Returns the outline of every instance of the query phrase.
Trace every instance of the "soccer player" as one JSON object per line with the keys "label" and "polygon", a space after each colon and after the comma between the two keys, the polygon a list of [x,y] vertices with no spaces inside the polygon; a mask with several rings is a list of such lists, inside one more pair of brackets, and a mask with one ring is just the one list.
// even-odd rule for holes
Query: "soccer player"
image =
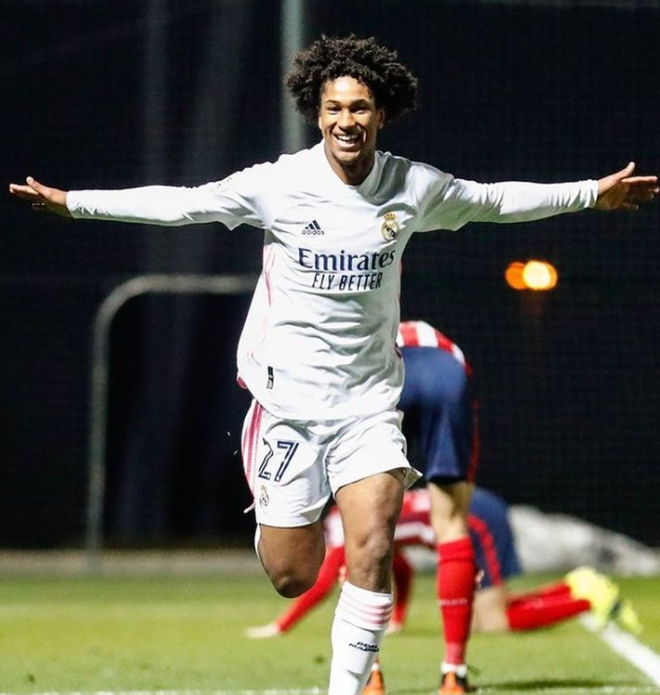
{"label": "soccer player", "polygon": [[[631,603],[622,597],[617,586],[606,577],[589,567],[582,567],[570,572],[560,581],[521,593],[511,593],[506,582],[521,573],[514,535],[508,517],[508,507],[502,498],[490,491],[476,487],[471,500],[467,522],[478,569],[478,583],[472,615],[472,629],[479,632],[527,631],[550,626],[589,611],[598,625],[615,622],[628,631],[637,633],[642,629]],[[393,567],[395,591],[393,617],[388,632],[397,632],[402,629],[406,619],[413,581],[414,567],[406,557],[405,547],[422,546],[436,551],[435,531],[431,524],[431,509],[429,489],[418,488],[405,492],[402,512],[395,530],[395,550]],[[334,586],[345,575],[344,540],[339,511],[334,506],[324,520],[327,553],[316,583],[270,624],[246,629],[246,636],[257,639],[274,637],[288,632],[329,595]],[[376,664],[363,695],[382,695],[385,690],[380,664]]]}
{"label": "soccer player", "polygon": [[[508,506],[502,498],[490,491],[476,486],[469,507],[468,524],[479,570],[472,620],[473,631],[489,633],[531,630],[549,626],[589,611],[600,626],[611,620],[630,632],[640,633],[641,626],[630,602],[621,596],[618,587],[605,576],[591,568],[580,567],[568,573],[563,580],[521,593],[511,593],[506,582],[522,573],[514,535],[508,516]],[[436,551],[434,531],[430,520],[431,514],[429,494],[425,487],[405,491],[402,512],[395,530],[393,575],[395,589],[393,615],[387,633],[401,632],[405,624],[412,591],[415,568],[404,552],[408,547],[423,547]],[[288,633],[313,609],[326,599],[335,585],[345,578],[344,539],[339,510],[334,506],[324,520],[327,549],[325,559],[314,586],[294,601],[282,614],[268,624],[246,629],[246,636],[255,639],[270,638]]]}
{"label": "soccer player", "polygon": [[[480,561],[477,566],[486,568],[481,580],[484,586],[501,583],[501,579],[517,574],[520,570],[510,526],[506,517],[506,506],[492,493],[476,487],[470,506],[468,522],[476,553]],[[434,530],[431,524],[431,510],[429,490],[425,488],[415,488],[404,493],[402,511],[395,528],[393,574],[395,588],[393,614],[388,633],[401,631],[406,620],[414,573],[414,568],[403,551],[406,547],[422,546],[434,551],[437,547]],[[345,575],[344,537],[339,510],[334,506],[323,521],[327,548],[326,557],[314,586],[293,602],[291,606],[272,622],[267,625],[246,629],[247,636],[253,638],[268,638],[288,632],[307,614],[327,597],[337,582],[342,580]],[[473,574],[473,583],[478,578]]]}
{"label": "soccer player", "polygon": [[[425,489],[407,490],[404,496],[401,514],[395,528],[393,562],[393,577],[395,586],[393,612],[388,631],[393,632],[399,631],[405,623],[414,572],[414,568],[401,549],[412,546],[434,547],[435,543],[432,529],[429,522],[429,508],[428,495]],[[337,582],[343,582],[346,576],[345,542],[341,518],[338,507],[332,506],[323,522],[326,545],[326,556],[314,585],[296,600],[274,621],[266,625],[246,629],[246,636],[257,639],[272,637],[288,632],[314,608],[327,598]]]}
{"label": "soccer player", "polygon": [[116,191],[67,191],[43,185],[30,176],[26,185],[10,184],[10,191],[41,209],[80,219],[102,219],[161,225],[219,222],[232,229],[244,223],[264,231],[263,269],[237,350],[239,378],[255,398],[245,421],[243,443],[244,467],[256,502],[256,549],[273,586],[284,596],[295,597],[312,586],[325,555],[320,515],[330,495],[334,495],[345,527],[348,580],[342,586],[333,627],[329,695],[356,695],[361,692],[390,619],[392,540],[405,488],[419,476],[407,460],[397,405],[403,378],[401,359],[393,348],[398,325],[399,267],[404,249],[413,232],[459,229],[471,221],[523,222],[586,209],[635,209],[658,194],[657,176],[633,176],[634,164],[601,179],[549,185],[516,182],[481,184],[457,178],[438,169],[376,150],[379,130],[414,107],[418,82],[393,52],[374,39],[321,37],[298,55],[286,82],[301,114],[318,125],[322,138],[318,145],[195,188],[152,186]]}
{"label": "soccer player", "polygon": [[444,692],[461,692],[467,688],[466,652],[470,633],[477,569],[475,550],[468,523],[468,514],[478,459],[477,404],[471,392],[471,370],[460,348],[438,330],[423,321],[407,321],[400,324],[396,340],[406,367],[404,385],[398,408],[404,413],[404,432],[409,440],[417,445],[420,470],[424,473],[430,499],[430,519],[434,533],[437,552],[436,590],[442,619],[444,642],[444,658],[440,667]]}
{"label": "soccer player", "polygon": [[[611,610],[619,594],[604,579],[588,584],[591,602],[564,593],[553,586],[548,597],[536,597],[510,604],[503,580],[520,572],[506,505],[499,497],[482,490],[473,500],[474,481],[479,457],[478,404],[472,393],[471,370],[461,349],[441,332],[423,321],[405,321],[400,324],[396,340],[405,364],[405,379],[399,406],[404,415],[403,428],[408,440],[417,444],[419,461],[414,462],[424,474],[430,500],[430,521],[437,546],[436,590],[442,618],[445,653],[441,671],[445,692],[467,689],[466,651],[471,628],[489,632],[540,627],[595,607],[600,612]],[[482,576],[479,593],[475,595],[475,577],[479,571]],[[633,613],[627,605],[620,613],[624,617]]]}

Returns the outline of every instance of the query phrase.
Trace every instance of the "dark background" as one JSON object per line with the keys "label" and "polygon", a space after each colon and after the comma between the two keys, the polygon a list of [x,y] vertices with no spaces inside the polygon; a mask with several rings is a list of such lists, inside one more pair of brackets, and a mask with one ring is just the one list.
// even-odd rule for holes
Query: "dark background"
{"label": "dark background", "polygon": [[[658,378],[660,330],[657,239],[658,203],[637,214],[587,212],[523,226],[472,225],[460,232],[420,235],[410,244],[404,264],[403,317],[425,319],[453,338],[465,350],[476,372],[481,404],[482,458],[479,481],[512,501],[567,512],[660,546],[657,506],[660,452]],[[0,1],[1,171],[6,184],[30,175],[63,189],[127,187],[148,183],[195,184],[217,179],[252,163],[276,158],[281,150],[279,8],[275,0]],[[602,177],[634,159],[644,174],[660,171],[658,126],[660,6],[649,2],[484,2],[308,0],[306,41],[322,33],[372,35],[394,48],[421,80],[419,111],[383,132],[380,147],[480,181],[515,179],[557,181]],[[0,547],[56,547],[81,545],[84,539],[88,481],[91,329],[99,304],[113,289],[135,275],[259,273],[261,234],[245,227],[230,232],[217,225],[167,229],[69,221],[37,215],[7,195],[2,198],[0,256]],[[106,523],[107,540],[122,545],[249,543],[254,520],[241,512],[249,502],[237,450],[246,397],[234,384],[234,351],[249,296],[144,296],[120,309],[112,330]],[[507,289],[502,276],[509,261],[545,258],[559,268],[560,286],[545,295]],[[319,136],[309,128],[309,144]]]}

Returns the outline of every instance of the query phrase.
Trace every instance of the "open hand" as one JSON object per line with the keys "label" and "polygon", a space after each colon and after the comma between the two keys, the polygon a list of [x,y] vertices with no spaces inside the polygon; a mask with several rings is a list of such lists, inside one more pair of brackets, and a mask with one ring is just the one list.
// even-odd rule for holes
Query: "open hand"
{"label": "open hand", "polygon": [[637,210],[641,204],[652,201],[660,191],[657,176],[631,176],[635,168],[635,162],[630,162],[625,168],[620,171],[598,180],[599,193],[597,201],[594,206],[595,209],[604,210],[614,210],[618,209],[629,210]]}
{"label": "open hand", "polygon": [[252,639],[264,639],[278,636],[282,633],[280,629],[274,622],[267,625],[247,628],[245,632],[246,636]]}
{"label": "open hand", "polygon": [[45,186],[31,177],[27,177],[26,181],[26,185],[14,184],[10,184],[9,189],[10,193],[32,204],[32,209],[38,212],[43,212],[48,211],[66,217],[72,217],[66,205],[66,191],[61,190]]}

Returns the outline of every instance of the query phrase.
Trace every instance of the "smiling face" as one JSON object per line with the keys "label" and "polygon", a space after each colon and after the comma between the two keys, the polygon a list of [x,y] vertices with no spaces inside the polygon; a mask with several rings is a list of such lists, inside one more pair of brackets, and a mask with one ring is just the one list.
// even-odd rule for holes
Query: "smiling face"
{"label": "smiling face", "polygon": [[324,139],[326,156],[333,170],[348,185],[358,185],[366,178],[374,164],[377,135],[379,129],[385,124],[385,114],[383,109],[377,107],[375,99],[370,89],[366,85],[351,77],[345,76],[326,83],[321,94],[318,123]]}

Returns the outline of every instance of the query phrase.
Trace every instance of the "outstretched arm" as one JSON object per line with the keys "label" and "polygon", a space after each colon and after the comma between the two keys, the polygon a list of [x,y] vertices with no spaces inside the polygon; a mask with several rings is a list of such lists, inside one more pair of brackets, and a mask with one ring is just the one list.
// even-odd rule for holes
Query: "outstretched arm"
{"label": "outstretched arm", "polygon": [[14,184],[10,184],[9,189],[10,193],[20,198],[32,203],[32,208],[36,211],[49,211],[65,217],[72,217],[66,205],[66,196],[67,192],[62,190],[45,186],[31,177],[27,177],[25,185]]}
{"label": "outstretched arm", "polygon": [[535,221],[565,213],[576,212],[589,208],[601,210],[637,210],[641,205],[653,200],[660,192],[657,176],[632,176],[636,164],[631,163],[622,170],[599,179],[561,183],[545,184],[520,181],[509,181],[487,184],[455,178],[441,172],[435,183],[427,192],[427,199],[421,203],[424,214],[418,231],[430,231],[438,229],[458,230],[469,222],[513,223]]}
{"label": "outstretched arm", "polygon": [[267,169],[255,167],[223,180],[192,187],[153,185],[112,190],[78,190],[66,191],[44,185],[29,176],[23,185],[12,183],[9,187],[10,193],[31,203],[34,210],[51,212],[63,216],[78,219],[92,219],[164,226],[179,226],[198,223],[221,222],[231,230],[242,223],[258,227],[264,227],[262,203],[264,199],[261,192],[269,188],[261,181]]}
{"label": "outstretched arm", "polygon": [[601,210],[614,210],[618,209],[631,210],[637,210],[641,203],[651,202],[660,191],[657,176],[632,176],[635,169],[635,162],[630,162],[625,168],[620,171],[598,180],[598,198],[593,208]]}
{"label": "outstretched arm", "polygon": [[41,212],[49,211],[65,217],[94,219],[169,226],[177,226],[197,222],[224,221],[222,203],[209,192],[209,185],[193,188],[165,186],[148,186],[111,190],[77,191],[65,191],[43,185],[32,177],[27,177],[25,185],[10,184],[10,193],[31,203],[34,211]]}

